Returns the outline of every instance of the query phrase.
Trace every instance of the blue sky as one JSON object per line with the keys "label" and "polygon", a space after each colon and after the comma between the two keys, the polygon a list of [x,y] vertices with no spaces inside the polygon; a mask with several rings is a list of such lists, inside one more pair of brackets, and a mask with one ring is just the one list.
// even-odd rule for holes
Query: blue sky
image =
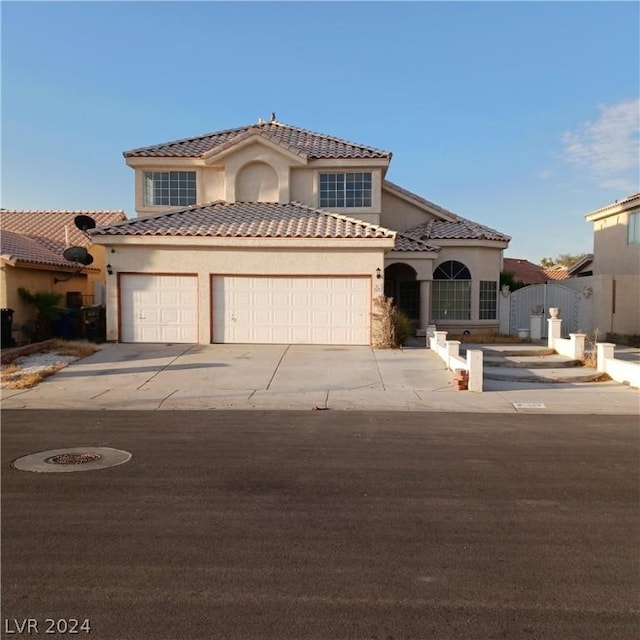
{"label": "blue sky", "polygon": [[638,161],[640,5],[633,2],[1,2],[2,23],[2,207],[32,209],[123,209],[133,217],[133,171],[124,165],[123,150],[252,123],[275,112],[280,121],[394,152],[387,178],[452,211],[513,236],[507,255],[537,261],[544,256],[591,251],[592,230],[585,213],[640,190]]}

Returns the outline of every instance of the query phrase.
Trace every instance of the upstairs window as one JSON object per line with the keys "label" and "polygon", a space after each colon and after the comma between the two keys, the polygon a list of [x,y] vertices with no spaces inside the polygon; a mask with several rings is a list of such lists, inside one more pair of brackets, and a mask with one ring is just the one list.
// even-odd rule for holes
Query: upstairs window
{"label": "upstairs window", "polygon": [[145,206],[188,206],[196,203],[196,173],[192,171],[170,171],[160,172],[154,171],[144,173],[145,191]]}
{"label": "upstairs window", "polygon": [[628,235],[627,240],[629,245],[640,245],[640,209],[630,212],[628,218]]}
{"label": "upstairs window", "polygon": [[370,207],[372,196],[372,175],[369,171],[359,173],[320,173],[320,207],[333,208]]}

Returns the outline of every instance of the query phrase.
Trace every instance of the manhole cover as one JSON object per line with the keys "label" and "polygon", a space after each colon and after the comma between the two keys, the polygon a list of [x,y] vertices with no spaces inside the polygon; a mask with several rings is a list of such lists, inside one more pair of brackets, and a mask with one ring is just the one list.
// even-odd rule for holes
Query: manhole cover
{"label": "manhole cover", "polygon": [[85,464],[98,461],[102,459],[101,455],[94,453],[64,453],[46,459],[45,462],[52,464],[68,465],[75,464]]}
{"label": "manhole cover", "polygon": [[23,471],[46,473],[86,471],[103,469],[123,464],[131,459],[131,452],[105,447],[74,447],[70,448],[51,450],[27,455],[17,459],[11,464],[14,468]]}

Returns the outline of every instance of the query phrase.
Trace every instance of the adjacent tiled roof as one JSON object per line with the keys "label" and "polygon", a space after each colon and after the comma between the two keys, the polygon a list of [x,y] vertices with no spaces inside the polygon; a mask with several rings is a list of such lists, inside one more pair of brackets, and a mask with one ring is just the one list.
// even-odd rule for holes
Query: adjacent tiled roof
{"label": "adjacent tiled roof", "polygon": [[510,237],[490,228],[468,220],[462,219],[458,221],[452,222],[441,220],[432,220],[421,224],[406,231],[409,235],[425,240],[437,240],[458,239],[481,240],[509,241]]}
{"label": "adjacent tiled roof", "polygon": [[503,261],[503,271],[513,274],[515,280],[528,285],[537,284],[543,284],[550,280],[562,280],[570,277],[569,271],[566,267],[559,265],[546,268],[523,259],[507,258],[505,257]]}
{"label": "adjacent tiled roof", "polygon": [[258,135],[278,144],[297,154],[310,159],[380,159],[391,158],[392,153],[371,147],[354,143],[338,138],[314,132],[276,121],[254,124],[207,134],[195,137],[168,142],[123,152],[125,157],[198,157],[213,150],[220,151],[252,135]]}
{"label": "adjacent tiled roof", "polygon": [[[66,260],[62,254],[68,245],[88,247],[91,243],[87,236],[74,225],[74,218],[79,215],[87,215],[92,217],[98,225],[127,220],[123,210],[109,211],[95,211],[79,210],[67,211],[11,210],[1,209],[0,214],[0,238],[2,258],[11,262],[18,261],[64,268],[75,268],[75,264]],[[94,267],[84,267],[82,271],[99,271]]]}
{"label": "adjacent tiled roof", "polygon": [[425,252],[437,252],[441,250],[439,248],[428,244],[418,238],[415,238],[405,233],[398,233],[395,240],[394,251]]}
{"label": "adjacent tiled roof", "polygon": [[593,263],[594,255],[590,253],[591,254],[585,254],[584,257],[570,267],[567,270],[569,277],[583,272],[589,270],[590,265]]}
{"label": "adjacent tiled roof", "polygon": [[503,271],[510,273],[513,275],[515,281],[521,282],[525,284],[544,284],[547,280],[542,267],[524,259],[507,258],[505,257],[503,261]]}
{"label": "adjacent tiled roof", "polygon": [[543,268],[543,272],[547,280],[563,280],[569,278],[568,267],[560,265],[555,265],[557,266],[547,268]]}
{"label": "adjacent tiled roof", "polygon": [[287,204],[246,202],[232,203],[218,201],[147,217],[143,217],[98,228],[89,232],[93,236],[181,236],[216,237],[296,238],[394,238],[397,233],[386,228],[323,210],[311,208],[295,201]]}
{"label": "adjacent tiled roof", "polygon": [[629,195],[621,200],[620,200],[595,210],[585,215],[587,217],[601,213],[605,212],[606,210],[624,206],[637,200],[640,205],[640,192]]}
{"label": "adjacent tiled roof", "polygon": [[0,257],[13,263],[17,261],[67,268],[72,268],[73,264],[64,259],[62,255],[51,250],[36,240],[25,236],[8,231],[3,230],[0,235]]}
{"label": "adjacent tiled roof", "polygon": [[86,235],[77,228],[74,223],[75,216],[86,215],[92,217],[99,226],[127,220],[123,210],[73,210],[59,211],[47,210],[43,211],[35,210],[11,210],[1,209],[0,214],[0,230],[3,232],[7,231],[22,235],[35,240],[60,256],[67,246],[66,239],[68,235],[69,245],[89,247],[90,242]]}

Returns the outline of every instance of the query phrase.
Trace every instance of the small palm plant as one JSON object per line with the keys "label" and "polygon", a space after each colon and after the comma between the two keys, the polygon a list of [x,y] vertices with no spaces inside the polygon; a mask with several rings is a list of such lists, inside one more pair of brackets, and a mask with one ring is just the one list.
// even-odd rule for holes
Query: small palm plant
{"label": "small palm plant", "polygon": [[19,287],[18,294],[24,302],[35,307],[37,312],[36,323],[36,329],[32,338],[36,340],[44,340],[50,338],[52,333],[51,323],[60,315],[59,304],[63,298],[63,294],[53,292],[43,291],[32,293],[27,288]]}

